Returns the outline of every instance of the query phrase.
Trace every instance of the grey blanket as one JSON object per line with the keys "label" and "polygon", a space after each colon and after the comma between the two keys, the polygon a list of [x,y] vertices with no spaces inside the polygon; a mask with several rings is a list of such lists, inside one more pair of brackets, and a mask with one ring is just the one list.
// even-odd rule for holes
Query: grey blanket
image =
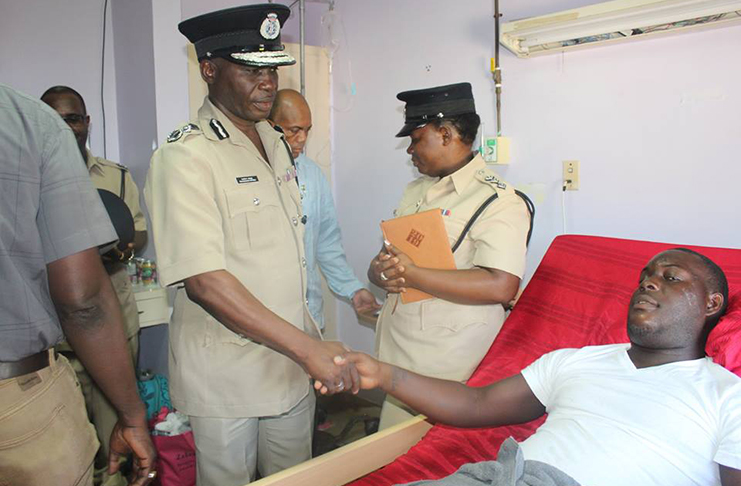
{"label": "grey blanket", "polygon": [[538,461],[524,459],[518,443],[511,437],[504,441],[499,451],[496,461],[489,461],[467,464],[460,467],[458,471],[447,477],[437,480],[425,480],[408,483],[404,486],[515,486],[579,486],[579,483],[565,473],[554,467]]}

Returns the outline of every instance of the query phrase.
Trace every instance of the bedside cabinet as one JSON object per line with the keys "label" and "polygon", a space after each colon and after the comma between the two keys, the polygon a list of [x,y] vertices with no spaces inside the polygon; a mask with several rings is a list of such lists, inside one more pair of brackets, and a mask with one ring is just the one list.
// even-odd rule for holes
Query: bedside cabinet
{"label": "bedside cabinet", "polygon": [[167,289],[163,288],[156,288],[152,289],[144,289],[134,292],[135,298],[139,313],[139,323],[141,328],[162,324],[168,324],[170,316],[171,310],[168,305]]}

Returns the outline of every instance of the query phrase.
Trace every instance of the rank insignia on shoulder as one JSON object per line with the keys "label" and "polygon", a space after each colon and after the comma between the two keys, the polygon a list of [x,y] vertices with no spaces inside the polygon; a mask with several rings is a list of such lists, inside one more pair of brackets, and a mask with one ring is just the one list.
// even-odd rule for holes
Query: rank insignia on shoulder
{"label": "rank insignia on shoulder", "polygon": [[180,139],[184,135],[189,133],[195,130],[200,130],[198,126],[192,123],[186,125],[171,132],[167,138],[167,142],[170,143],[174,142]]}
{"label": "rank insignia on shoulder", "polygon": [[219,140],[223,140],[229,138],[229,134],[226,130],[221,122],[213,118],[212,118],[209,124]]}
{"label": "rank insignia on shoulder", "polygon": [[496,177],[492,175],[488,175],[484,177],[484,181],[492,183],[494,183],[497,187],[498,188],[503,190],[506,189],[506,184],[502,182]]}

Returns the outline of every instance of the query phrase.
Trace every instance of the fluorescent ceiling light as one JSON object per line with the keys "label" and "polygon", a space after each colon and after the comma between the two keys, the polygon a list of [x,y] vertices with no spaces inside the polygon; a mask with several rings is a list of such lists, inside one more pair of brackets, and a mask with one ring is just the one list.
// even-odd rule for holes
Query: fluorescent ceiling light
{"label": "fluorescent ceiling light", "polygon": [[501,29],[501,43],[519,57],[525,57],[620,40],[643,38],[649,35],[676,32],[703,27],[715,27],[741,21],[741,0],[615,0],[548,15],[504,23]]}

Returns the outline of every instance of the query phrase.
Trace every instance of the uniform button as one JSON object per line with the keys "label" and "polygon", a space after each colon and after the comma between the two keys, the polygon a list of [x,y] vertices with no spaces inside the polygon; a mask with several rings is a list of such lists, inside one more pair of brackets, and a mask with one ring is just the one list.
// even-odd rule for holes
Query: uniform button
{"label": "uniform button", "polygon": [[259,206],[260,204],[260,199],[256,197],[253,199],[253,203],[255,206]]}
{"label": "uniform button", "polygon": [[309,303],[309,300],[307,299],[306,298],[305,303],[308,307]]}
{"label": "uniform button", "polygon": [[281,186],[282,181],[281,181],[280,177],[278,177],[276,178],[277,182],[277,185],[280,186]]}
{"label": "uniform button", "polygon": [[304,258],[302,258],[302,266],[305,267],[306,267],[306,259]]}
{"label": "uniform button", "polygon": [[478,173],[480,175],[484,173],[484,170],[479,170]]}
{"label": "uniform button", "polygon": [[292,220],[293,225],[296,226],[298,225],[298,219],[295,217],[293,217]]}

